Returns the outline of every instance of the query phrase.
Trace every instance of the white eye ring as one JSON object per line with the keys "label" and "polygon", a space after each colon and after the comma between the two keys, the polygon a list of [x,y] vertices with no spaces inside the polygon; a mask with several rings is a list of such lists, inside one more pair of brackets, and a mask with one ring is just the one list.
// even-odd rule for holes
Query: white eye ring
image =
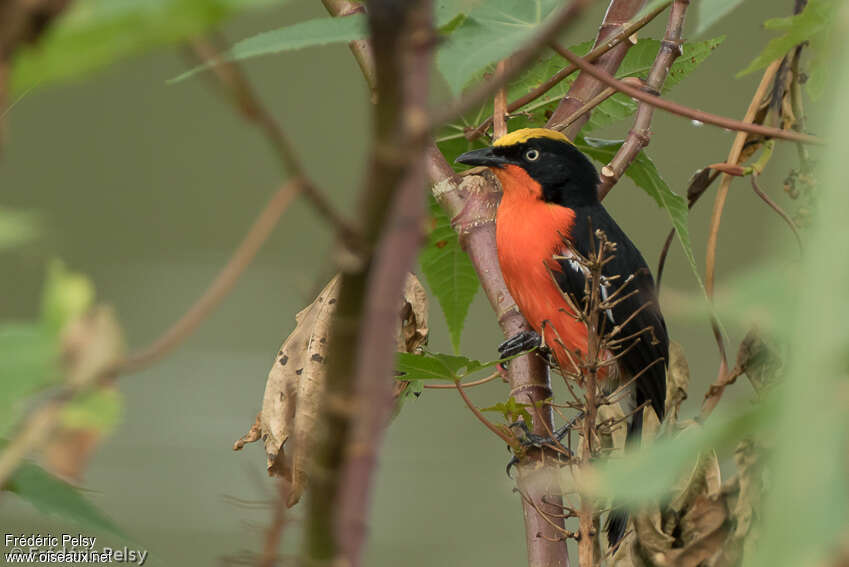
{"label": "white eye ring", "polygon": [[539,159],[540,155],[539,151],[535,149],[531,149],[527,150],[524,157],[528,161],[535,161]]}

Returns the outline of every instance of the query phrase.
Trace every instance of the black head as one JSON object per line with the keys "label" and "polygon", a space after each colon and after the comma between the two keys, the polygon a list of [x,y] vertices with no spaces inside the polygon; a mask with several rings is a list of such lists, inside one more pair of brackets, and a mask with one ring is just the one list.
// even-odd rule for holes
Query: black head
{"label": "black head", "polygon": [[571,207],[598,203],[596,189],[599,179],[596,169],[586,156],[572,144],[566,136],[557,131],[541,128],[515,130],[496,140],[492,147],[470,151],[458,157],[457,162],[472,165],[480,165],[498,169],[514,166],[522,169],[540,185],[540,198],[545,201]]}

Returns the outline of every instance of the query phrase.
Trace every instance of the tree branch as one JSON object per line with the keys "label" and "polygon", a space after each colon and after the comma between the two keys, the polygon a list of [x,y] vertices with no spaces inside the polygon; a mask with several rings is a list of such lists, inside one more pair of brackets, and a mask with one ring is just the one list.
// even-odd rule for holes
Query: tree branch
{"label": "tree branch", "polygon": [[[601,182],[598,187],[599,198],[603,199],[643,148],[648,145],[651,134],[650,126],[655,107],[641,102],[637,111],[634,124],[625,141],[609,164],[601,169]],[[643,87],[645,91],[659,95],[673,62],[682,54],[682,35],[686,11],[690,0],[675,0],[671,9],[664,39]]]}
{"label": "tree branch", "polygon": [[407,273],[423,240],[425,202],[421,190],[425,183],[424,152],[428,129],[427,100],[431,51],[434,45],[431,1],[372,0],[366,4],[373,48],[377,98],[374,120],[374,138],[369,168],[359,205],[363,226],[364,252],[360,262],[342,267],[339,298],[330,343],[333,355],[329,358],[325,399],[322,410],[327,425],[318,440],[306,521],[305,556],[311,565],[331,565],[340,560],[355,567],[360,565],[372,477],[382,432],[393,407],[393,375],[398,303]]}
{"label": "tree branch", "polygon": [[605,84],[640,101],[674,114],[704,123],[711,124],[725,129],[804,143],[820,145],[825,142],[819,138],[798,132],[748,123],[690,108],[647,93],[624,82],[617,79],[610,74],[594,65],[586,62],[581,58],[566,50],[562,50],[560,54],[574,63],[583,70]]}

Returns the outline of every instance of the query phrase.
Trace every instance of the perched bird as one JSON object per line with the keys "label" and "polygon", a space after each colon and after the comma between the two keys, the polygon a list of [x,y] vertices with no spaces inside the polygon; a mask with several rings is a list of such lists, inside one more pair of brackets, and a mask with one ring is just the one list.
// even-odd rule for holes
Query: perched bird
{"label": "perched bird", "polygon": [[[661,421],[664,417],[669,335],[657,301],[654,281],[642,255],[601,204],[597,195],[598,173],[589,159],[561,132],[540,128],[517,130],[496,140],[492,147],[470,151],[457,158],[459,163],[488,167],[500,181],[503,192],[496,219],[497,252],[505,283],[527,321],[536,332],[511,338],[500,347],[502,354],[514,354],[538,344],[541,334],[562,369],[574,372],[573,359],[564,350],[586,357],[588,338],[586,325],[570,315],[572,309],[563,292],[583,302],[587,278],[586,267],[576,260],[566,241],[582,256],[589,257],[598,245],[596,231],[601,230],[616,247],[602,273],[608,285],[601,288],[602,298],[626,284],[616,298],[628,297],[605,311],[608,332],[616,325],[624,325],[617,338],[634,337],[601,356],[608,357],[621,353],[614,370],[600,376],[603,389],[610,392],[642,372],[624,392],[623,410],[630,412],[643,405],[649,405]],[[608,521],[608,542],[613,547],[621,540],[627,525],[627,515],[615,509]],[[627,432],[628,443],[640,440],[643,412],[636,411],[630,421]]]}

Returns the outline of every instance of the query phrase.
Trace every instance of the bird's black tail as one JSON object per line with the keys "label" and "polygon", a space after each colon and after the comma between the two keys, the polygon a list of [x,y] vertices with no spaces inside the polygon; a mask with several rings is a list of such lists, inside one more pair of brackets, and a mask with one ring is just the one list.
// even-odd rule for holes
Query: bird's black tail
{"label": "bird's black tail", "polygon": [[[618,546],[625,534],[628,525],[629,515],[627,511],[614,505],[609,514],[606,526],[608,545],[610,549],[614,549]],[[634,415],[628,426],[626,438],[626,447],[635,444],[639,444],[641,438],[643,419],[643,412],[641,408]]]}

